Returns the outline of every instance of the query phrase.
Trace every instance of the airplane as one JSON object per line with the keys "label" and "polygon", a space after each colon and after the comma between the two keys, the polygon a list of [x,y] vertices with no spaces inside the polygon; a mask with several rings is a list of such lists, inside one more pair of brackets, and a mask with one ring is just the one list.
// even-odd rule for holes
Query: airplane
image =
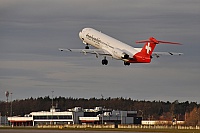
{"label": "airplane", "polygon": [[[154,38],[155,37],[151,37],[147,40],[136,41],[136,43],[145,43],[145,45],[141,48],[135,48],[118,40],[92,28],[84,28],[79,32],[79,36],[82,41],[85,45],[85,49],[65,49],[59,48],[60,51],[77,52],[85,54],[92,54],[96,55],[97,59],[100,55],[105,57],[102,61],[102,65],[108,65],[108,61],[106,57],[110,56],[115,59],[117,60],[121,60],[123,61],[125,66],[130,64],[133,63],[150,63],[153,56],[157,57],[157,59],[161,55],[182,55],[183,53],[163,52],[153,52],[156,45],[162,43],[172,44],[181,45],[180,43],[174,42],[160,41]],[[96,48],[94,49],[90,49],[89,46],[90,45]]]}

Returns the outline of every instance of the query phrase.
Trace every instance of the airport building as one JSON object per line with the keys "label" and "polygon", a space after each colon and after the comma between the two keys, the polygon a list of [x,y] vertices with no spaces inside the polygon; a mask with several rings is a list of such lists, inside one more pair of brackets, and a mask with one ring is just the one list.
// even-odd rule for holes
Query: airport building
{"label": "airport building", "polygon": [[11,117],[8,117],[8,120],[11,125],[16,126],[29,126],[48,125],[53,125],[72,124],[121,124],[141,124],[142,119],[141,117],[137,117],[137,111],[122,111],[107,109],[100,107],[96,107],[93,109],[84,109],[80,107],[75,107],[75,108],[64,111],[61,112],[59,109],[51,108],[50,111],[31,112],[31,113],[26,115],[22,117],[15,116]]}

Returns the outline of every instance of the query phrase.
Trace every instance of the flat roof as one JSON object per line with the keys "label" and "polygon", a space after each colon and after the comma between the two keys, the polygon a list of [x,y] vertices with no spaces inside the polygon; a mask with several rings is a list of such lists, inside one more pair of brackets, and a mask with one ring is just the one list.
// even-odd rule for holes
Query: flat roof
{"label": "flat roof", "polygon": [[8,117],[8,121],[13,122],[20,122],[33,121],[33,117],[19,117],[16,116],[12,117]]}
{"label": "flat roof", "polygon": [[73,112],[66,112],[68,111],[62,112],[50,112],[42,111],[40,112],[31,112],[30,114],[34,116],[48,115],[73,115]]}

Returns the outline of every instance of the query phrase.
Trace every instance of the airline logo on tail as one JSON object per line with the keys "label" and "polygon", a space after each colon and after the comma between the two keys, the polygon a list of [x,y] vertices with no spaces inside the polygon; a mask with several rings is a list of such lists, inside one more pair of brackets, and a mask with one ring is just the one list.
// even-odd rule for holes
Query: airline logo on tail
{"label": "airline logo on tail", "polygon": [[151,49],[149,41],[148,43],[145,48],[146,48],[147,52],[148,55],[149,53],[151,50]]}

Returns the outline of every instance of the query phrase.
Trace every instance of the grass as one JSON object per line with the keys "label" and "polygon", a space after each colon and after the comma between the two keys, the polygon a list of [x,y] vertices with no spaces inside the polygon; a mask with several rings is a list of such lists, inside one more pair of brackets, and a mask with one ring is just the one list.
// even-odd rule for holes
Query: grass
{"label": "grass", "polygon": [[200,133],[200,130],[192,129],[140,129],[134,128],[130,129],[126,128],[127,129],[111,128],[106,129],[108,128],[65,128],[61,129],[55,128],[45,128],[29,127],[12,127],[14,128],[10,127],[0,127],[0,131],[2,129],[9,129],[7,130],[11,129],[26,130],[77,130],[81,131],[85,130],[90,131],[115,131],[132,132],[153,132],[162,133],[160,132],[165,133]]}

